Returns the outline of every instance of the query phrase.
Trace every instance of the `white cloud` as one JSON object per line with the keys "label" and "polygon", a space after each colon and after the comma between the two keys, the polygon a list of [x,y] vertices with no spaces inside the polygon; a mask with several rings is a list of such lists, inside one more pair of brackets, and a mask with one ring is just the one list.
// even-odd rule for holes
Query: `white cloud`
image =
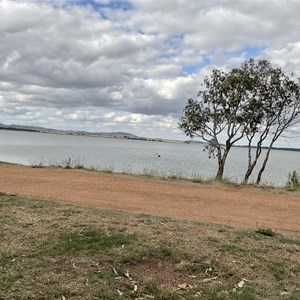
{"label": "white cloud", "polygon": [[23,123],[64,129],[97,130],[107,131],[126,130],[142,135],[158,133],[165,137],[179,137],[177,122],[187,99],[197,95],[203,75],[207,75],[213,67],[223,67],[227,69],[240,63],[251,56],[266,57],[289,72],[298,70],[300,65],[299,55],[300,1],[292,0],[249,1],[207,0],[165,0],[161,1],[143,0],[129,0],[131,9],[122,9],[122,5],[113,7],[110,0],[83,1],[59,0],[23,0],[17,1],[1,0],[0,5],[0,103],[2,123]]}
{"label": "white cloud", "polygon": [[281,48],[277,49],[269,49],[265,52],[268,57],[273,63],[278,65],[283,68],[286,72],[298,74],[296,75],[300,76],[299,65],[300,67],[300,40],[299,42],[293,43],[289,43],[285,46]]}

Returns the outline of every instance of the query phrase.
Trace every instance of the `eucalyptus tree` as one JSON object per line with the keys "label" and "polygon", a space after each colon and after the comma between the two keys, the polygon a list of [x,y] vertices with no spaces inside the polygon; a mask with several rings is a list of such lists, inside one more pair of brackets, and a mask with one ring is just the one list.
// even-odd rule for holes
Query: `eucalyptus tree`
{"label": "eucalyptus tree", "polygon": [[252,98],[249,106],[245,107],[245,113],[253,117],[253,121],[250,126],[246,129],[246,136],[248,140],[248,166],[244,178],[244,182],[247,183],[262,153],[263,147],[267,148],[266,153],[256,179],[258,185],[261,181],[262,175],[265,169],[273,146],[275,142],[282,134],[285,130],[299,122],[300,118],[299,112],[300,110],[299,84],[295,82],[279,68],[275,68],[266,60],[262,60],[256,61],[252,59],[243,64],[242,67],[250,80],[252,84]]}
{"label": "eucalyptus tree", "polygon": [[[240,140],[245,137],[248,129],[253,124],[253,118],[245,108],[248,107],[252,96],[251,90],[253,89],[251,83],[248,79],[242,68],[233,68],[230,72],[226,72],[216,69],[213,70],[211,75],[205,77],[202,85],[202,89],[199,91],[197,100],[189,99],[184,109],[184,115],[179,122],[179,128],[187,135],[191,137],[199,137],[207,142],[205,149],[208,151],[209,157],[216,157],[218,162],[218,166],[215,180],[222,180],[227,157],[233,145]],[[220,143],[225,138],[225,144]]]}
{"label": "eucalyptus tree", "polygon": [[[216,69],[213,70],[211,75],[205,77],[196,100],[189,99],[184,109],[184,115],[179,122],[179,128],[187,135],[191,137],[197,136],[207,142],[205,148],[208,152],[210,157],[216,157],[218,162],[216,180],[222,180],[227,157],[233,145],[244,138],[248,140],[248,164],[244,179],[247,183],[261,155],[263,147],[269,142],[264,160],[255,181],[259,184],[273,146],[276,141],[286,129],[298,122],[300,118],[299,83],[295,82],[279,68],[273,68],[267,60],[258,60],[250,59],[242,64],[239,68],[235,68],[228,72]],[[225,144],[220,143],[225,139]]]}
{"label": "eucalyptus tree", "polygon": [[[298,84],[286,77],[281,83],[280,92],[277,96],[279,98],[274,99],[275,105],[275,116],[267,116],[273,120],[274,120],[273,124],[270,126],[271,130],[269,132],[269,139],[270,141],[261,167],[257,175],[256,184],[261,183],[262,175],[266,167],[267,163],[269,159],[270,153],[274,144],[282,134],[284,132],[289,128],[300,122],[300,87],[298,81]],[[266,122],[270,123],[266,117]]]}

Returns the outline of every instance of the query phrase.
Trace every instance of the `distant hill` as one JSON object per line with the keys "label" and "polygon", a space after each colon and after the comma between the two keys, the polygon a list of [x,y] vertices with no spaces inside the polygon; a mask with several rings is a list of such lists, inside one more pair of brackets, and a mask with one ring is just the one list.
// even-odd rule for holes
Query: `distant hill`
{"label": "distant hill", "polygon": [[13,130],[28,131],[33,132],[61,134],[74,135],[104,136],[110,136],[124,138],[141,138],[133,134],[124,132],[108,132],[110,133],[102,132],[94,132],[80,131],[64,130],[60,130],[49,128],[33,126],[20,125],[10,124],[12,125],[7,125],[0,123],[0,129]]}
{"label": "distant hill", "polygon": [[[49,128],[33,126],[20,125],[10,124],[12,125],[7,125],[0,123],[0,130],[10,130],[23,131],[45,133],[54,134],[58,134],[84,136],[91,136],[122,139],[141,140],[147,141],[166,142],[170,142],[190,144],[205,144],[205,142],[196,140],[192,140],[182,141],[169,139],[155,138],[140,137],[136,135],[130,133],[118,131],[119,132],[94,132],[82,131],[62,130],[58,130]],[[273,146],[273,150],[290,151],[300,151],[299,147],[298,148],[274,147]],[[247,148],[247,145],[237,145],[233,147]],[[261,148],[266,149],[266,146]]]}
{"label": "distant hill", "polygon": [[140,137],[136,135],[130,133],[124,132],[92,132],[84,131],[62,130],[58,130],[49,128],[33,126],[20,125],[10,124],[12,125],[7,125],[0,123],[0,130],[11,130],[20,131],[37,132],[42,133],[61,134],[70,135],[93,136],[104,137],[124,139],[140,140],[153,141],[164,142],[168,141],[177,142],[181,142],[179,141],[171,140],[158,138],[154,138]]}

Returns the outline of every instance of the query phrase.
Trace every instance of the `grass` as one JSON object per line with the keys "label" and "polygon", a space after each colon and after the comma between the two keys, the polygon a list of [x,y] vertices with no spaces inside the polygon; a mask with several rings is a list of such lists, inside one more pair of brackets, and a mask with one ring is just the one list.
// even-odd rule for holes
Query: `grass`
{"label": "grass", "polygon": [[121,233],[112,233],[108,234],[101,230],[90,229],[78,232],[80,233],[63,234],[60,241],[56,247],[63,253],[67,253],[69,252],[73,254],[85,253],[89,255],[93,255],[98,253],[107,249],[129,244],[134,235],[128,235]]}
{"label": "grass", "polygon": [[[233,186],[237,187],[245,185],[244,182],[238,182],[238,180],[230,178],[225,176],[222,180],[218,180],[216,181],[214,177],[208,177],[202,176],[195,174],[190,178],[186,177],[179,173],[169,174],[164,174],[156,170],[150,169],[145,169],[140,173],[134,172],[131,166],[124,167],[123,171],[116,171],[113,166],[108,166],[100,168],[93,166],[89,166],[85,164],[84,159],[80,156],[74,156],[63,159],[46,161],[44,160],[39,160],[31,161],[30,164],[32,168],[48,168],[46,167],[69,169],[79,169],[87,171],[100,172],[111,174],[116,173],[125,175],[129,175],[142,177],[150,179],[154,178],[158,179],[174,181],[184,181],[196,183],[209,185],[214,184],[219,184]],[[288,181],[284,187],[278,187],[271,183],[262,183],[258,185],[250,182],[246,184],[246,185],[255,187],[267,190],[271,190],[278,189],[282,194],[285,191],[299,191],[300,187],[299,186],[300,178],[296,171],[292,171],[294,172],[288,174]]]}
{"label": "grass", "polygon": [[11,165],[20,166],[20,164],[16,163],[1,161],[0,160],[0,165]]}
{"label": "grass", "polygon": [[273,237],[277,234],[270,228],[258,228],[255,232],[262,235],[272,237]]}
{"label": "grass", "polygon": [[54,167],[66,169],[79,169],[94,170],[94,168],[90,168],[86,167],[83,158],[80,156],[71,156],[69,157],[64,159],[56,160],[52,160],[46,161],[42,159],[29,162],[32,168],[39,168]]}
{"label": "grass", "polygon": [[[49,167],[54,168],[73,169],[77,169],[94,172],[100,172],[108,174],[114,174],[128,175],[142,177],[148,179],[157,179],[171,181],[181,181],[190,182],[198,184],[207,184],[205,185],[219,184],[237,187],[245,185],[244,183],[240,183],[235,179],[225,177],[221,180],[216,181],[214,177],[207,177],[194,174],[191,178],[185,177],[181,174],[176,173],[172,174],[165,174],[161,173],[156,170],[148,169],[145,168],[142,173],[137,173],[133,171],[132,167],[129,166],[124,168],[122,171],[116,171],[113,166],[100,167],[98,168],[94,166],[89,166],[85,164],[83,158],[75,156],[59,160],[46,161],[42,160],[31,161],[29,165],[33,168],[45,168]],[[263,183],[259,185],[250,182],[246,185],[266,190],[272,190],[277,189],[281,193],[285,193],[285,191],[298,191],[300,187],[296,186],[294,182],[296,177],[294,176],[291,178],[293,179],[292,184],[287,184],[284,188],[276,186],[272,184]]]}
{"label": "grass", "polygon": [[[142,173],[137,173],[133,171],[132,167],[129,166],[121,171],[116,171],[113,166],[108,166],[100,168],[93,166],[89,166],[85,164],[84,159],[80,156],[74,156],[58,160],[51,160],[47,161],[43,159],[32,160],[29,165],[33,168],[50,168],[76,169],[94,172],[100,172],[108,174],[118,174],[136,176],[143,177],[147,179],[157,179],[173,181],[183,181],[207,185],[218,184],[233,186],[237,187],[245,185],[242,181],[240,184],[236,179],[225,177],[221,180],[216,181],[214,177],[207,177],[194,174],[191,178],[185,177],[181,174],[176,173],[172,174],[163,174],[155,170],[145,168]],[[288,174],[288,181],[284,187],[275,186],[273,183],[262,183],[258,185],[250,182],[246,184],[247,185],[266,190],[272,190],[277,189],[279,193],[285,193],[285,191],[295,192],[300,190],[299,184],[300,180],[298,173],[294,171]],[[18,165],[20,164],[10,163],[0,161],[0,164],[5,164]]]}
{"label": "grass", "polygon": [[[188,299],[223,299],[299,299],[300,295],[300,238],[277,233],[269,236],[269,229],[239,230],[224,226],[154,217],[146,215],[79,207],[51,202],[28,199],[0,193],[0,299],[77,299]],[[236,287],[243,280],[244,286]]]}
{"label": "grass", "polygon": [[300,175],[294,170],[293,172],[288,174],[288,180],[286,184],[286,189],[289,191],[295,191],[300,190]]}

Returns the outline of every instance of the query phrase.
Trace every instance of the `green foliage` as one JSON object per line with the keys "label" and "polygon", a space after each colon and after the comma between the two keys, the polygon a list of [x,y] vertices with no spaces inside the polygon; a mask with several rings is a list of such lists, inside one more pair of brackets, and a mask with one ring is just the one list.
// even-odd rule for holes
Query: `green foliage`
{"label": "green foliage", "polygon": [[96,253],[99,251],[101,251],[118,246],[129,244],[132,239],[135,235],[126,235],[122,233],[116,233],[108,234],[102,231],[92,230],[82,232],[69,234],[62,236],[61,241],[56,248],[65,251],[72,252],[76,252],[87,251],[91,253]]}
{"label": "green foliage", "polygon": [[209,268],[209,265],[207,263],[199,262],[192,262],[194,263],[189,263],[185,265],[184,265],[182,269],[190,273],[196,273],[200,271],[204,271]]}
{"label": "green foliage", "polygon": [[269,264],[269,266],[270,270],[275,278],[279,281],[284,279],[286,274],[286,270],[285,265],[282,261],[274,261]]}
{"label": "green foliage", "polygon": [[[155,295],[155,299],[163,300],[167,300],[171,299],[178,300],[182,299],[179,294],[167,288],[162,288],[159,286],[153,281],[150,281],[146,284],[145,289],[145,293],[151,295]],[[142,296],[142,299],[147,299],[148,297],[143,298]]]}
{"label": "green foliage", "polygon": [[[208,152],[209,157],[218,158],[218,169],[215,180],[222,180],[226,160],[229,152],[234,144],[243,138],[247,138],[249,143],[248,167],[243,181],[247,182],[262,152],[263,141],[270,137],[270,144],[261,168],[258,173],[256,182],[259,184],[269,158],[269,154],[274,143],[287,128],[300,121],[300,85],[292,80],[279,68],[275,68],[266,60],[258,60],[250,59],[242,64],[239,68],[235,68],[228,72],[216,69],[213,70],[211,75],[204,78],[201,90],[198,94],[197,100],[189,99],[184,109],[184,115],[179,122],[179,127],[187,136],[198,137],[207,142],[204,150]],[[252,150],[254,141],[258,141],[255,150]],[[225,142],[221,145],[220,137],[225,138]],[[251,151],[255,151],[255,155],[251,155]]]}
{"label": "green foliage", "polygon": [[255,232],[262,235],[272,237],[273,237],[277,234],[270,228],[258,228]]}
{"label": "green foliage", "polygon": [[300,175],[294,170],[293,172],[288,174],[288,180],[286,185],[286,189],[290,191],[300,190]]}
{"label": "green foliage", "polygon": [[222,244],[221,246],[220,244],[219,250],[222,252],[228,252],[234,254],[242,251],[243,250],[239,248],[239,247],[234,244]]}

